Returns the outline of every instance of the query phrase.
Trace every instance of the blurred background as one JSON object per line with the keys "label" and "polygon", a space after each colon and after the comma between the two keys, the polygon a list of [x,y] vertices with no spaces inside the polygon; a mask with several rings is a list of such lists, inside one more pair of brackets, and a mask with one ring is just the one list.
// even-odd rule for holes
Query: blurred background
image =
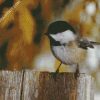
{"label": "blurred background", "polygon": [[[51,51],[50,48],[49,40],[48,39],[44,34],[46,31],[49,24],[54,21],[59,20],[64,20],[70,23],[80,35],[94,41],[100,42],[100,0],[0,0],[0,69],[15,70],[29,69],[33,69],[43,71],[55,71],[58,66],[60,62],[53,56]],[[90,74],[94,77],[95,77],[95,88],[96,86],[95,93],[95,100],[100,100],[100,50],[100,46],[95,46],[95,49],[88,49],[85,59],[80,67],[80,71],[85,73]],[[60,69],[61,72],[66,71],[71,71],[70,67],[66,65],[62,65]]]}

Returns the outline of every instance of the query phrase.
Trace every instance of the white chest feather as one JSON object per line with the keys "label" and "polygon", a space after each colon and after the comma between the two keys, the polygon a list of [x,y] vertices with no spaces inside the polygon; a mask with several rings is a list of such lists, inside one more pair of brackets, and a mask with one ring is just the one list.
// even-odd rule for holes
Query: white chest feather
{"label": "white chest feather", "polygon": [[86,51],[81,49],[81,48],[76,47],[74,48],[70,48],[66,46],[67,47],[63,46],[53,46],[52,49],[53,52],[56,57],[61,61],[62,61],[62,63],[71,65],[74,64],[80,63],[84,58],[85,53]]}

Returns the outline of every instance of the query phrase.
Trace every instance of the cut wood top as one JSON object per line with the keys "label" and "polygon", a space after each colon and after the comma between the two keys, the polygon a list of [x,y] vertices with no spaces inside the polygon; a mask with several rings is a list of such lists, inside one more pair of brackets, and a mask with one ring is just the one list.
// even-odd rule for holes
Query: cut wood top
{"label": "cut wood top", "polygon": [[94,100],[94,93],[93,78],[89,75],[84,74],[80,74],[80,76],[77,81],[74,77],[74,73],[70,73],[66,72],[57,74],[55,78],[53,76],[54,73],[44,72],[40,72],[32,70],[27,70],[23,71],[13,71],[15,72],[9,71],[0,71],[0,100]]}

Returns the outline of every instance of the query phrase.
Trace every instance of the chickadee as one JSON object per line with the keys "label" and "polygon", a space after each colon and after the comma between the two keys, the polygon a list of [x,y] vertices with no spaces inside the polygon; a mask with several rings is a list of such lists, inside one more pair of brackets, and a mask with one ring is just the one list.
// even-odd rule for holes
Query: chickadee
{"label": "chickadee", "polygon": [[76,74],[77,75],[79,74],[79,70],[78,65],[82,60],[83,62],[84,56],[88,48],[94,48],[94,45],[99,45],[100,43],[89,41],[87,39],[83,39],[79,37],[79,36],[74,29],[70,24],[64,21],[56,21],[52,23],[51,23],[48,28],[48,30],[46,34],[50,40],[50,43],[51,49],[54,55],[57,59],[61,61],[61,62],[59,66],[56,71],[57,72],[59,72],[59,69],[62,63],[65,64],[69,65],[73,65],[75,64],[77,65]]}

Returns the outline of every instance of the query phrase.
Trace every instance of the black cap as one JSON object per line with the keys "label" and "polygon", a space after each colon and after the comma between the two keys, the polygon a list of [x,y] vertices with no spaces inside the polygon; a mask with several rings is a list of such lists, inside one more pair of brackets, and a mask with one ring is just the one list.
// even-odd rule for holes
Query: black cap
{"label": "black cap", "polygon": [[68,23],[65,21],[57,21],[52,23],[51,23],[48,28],[47,34],[57,34],[57,33],[66,31],[67,30],[71,30],[74,34],[75,32],[75,31],[73,27]]}

